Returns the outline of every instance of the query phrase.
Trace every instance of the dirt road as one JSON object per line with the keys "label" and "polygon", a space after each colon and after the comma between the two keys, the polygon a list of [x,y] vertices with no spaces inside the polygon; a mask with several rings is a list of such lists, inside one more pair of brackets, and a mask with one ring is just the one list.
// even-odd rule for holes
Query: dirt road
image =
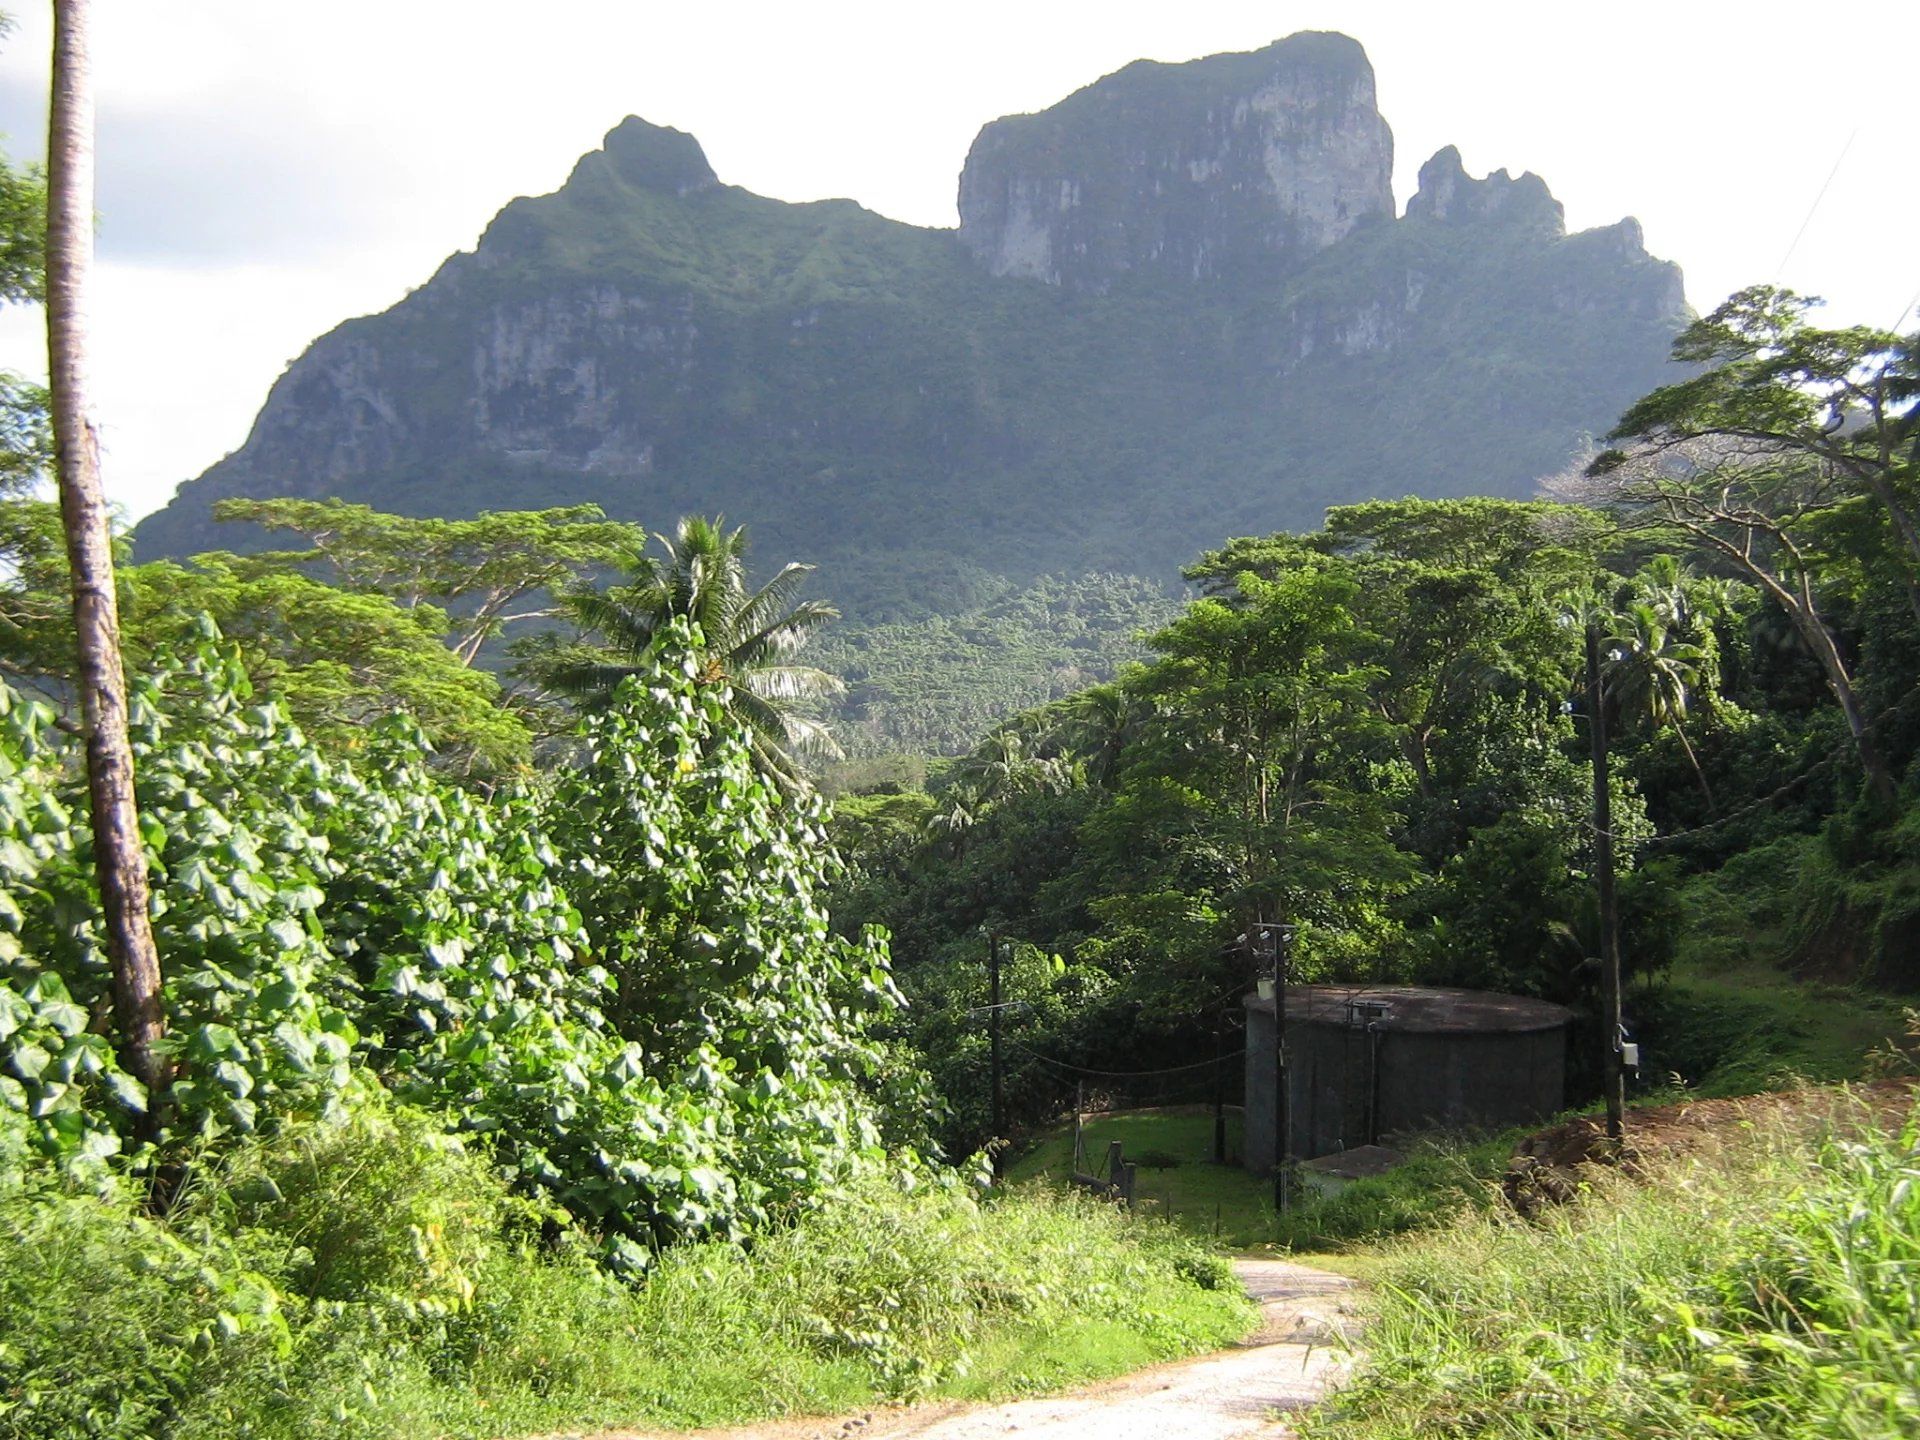
{"label": "dirt road", "polygon": [[[1279,1440],[1291,1433],[1282,1417],[1317,1402],[1346,1360],[1340,1336],[1352,1323],[1348,1303],[1351,1280],[1284,1261],[1235,1261],[1235,1272],[1266,1314],[1261,1330],[1235,1350],[1146,1370],[1063,1396],[986,1406],[928,1405],[836,1422],[790,1422],[709,1434],[709,1440],[896,1440],[1163,1440],[1234,1440],[1237,1436]],[[609,1434],[595,1440],[622,1440]]]}

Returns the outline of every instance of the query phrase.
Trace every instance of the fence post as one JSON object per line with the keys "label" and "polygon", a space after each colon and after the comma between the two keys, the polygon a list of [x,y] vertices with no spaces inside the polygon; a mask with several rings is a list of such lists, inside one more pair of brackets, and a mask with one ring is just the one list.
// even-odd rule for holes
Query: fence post
{"label": "fence post", "polygon": [[1226,1066],[1227,1057],[1224,1051],[1224,1034],[1217,1036],[1216,1047],[1220,1052],[1215,1063],[1213,1081],[1214,1124],[1213,1159],[1215,1164],[1225,1164],[1227,1157],[1225,1104]]}

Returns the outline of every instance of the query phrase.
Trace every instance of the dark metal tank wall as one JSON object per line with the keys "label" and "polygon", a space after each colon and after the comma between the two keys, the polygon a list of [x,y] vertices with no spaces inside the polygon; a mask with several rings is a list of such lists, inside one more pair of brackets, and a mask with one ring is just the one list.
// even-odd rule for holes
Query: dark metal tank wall
{"label": "dark metal tank wall", "polygon": [[[1567,1033],[1563,1025],[1527,1031],[1411,1031],[1288,1016],[1293,1156],[1305,1160],[1408,1133],[1436,1129],[1493,1129],[1544,1120],[1564,1104]],[[1270,1170],[1273,1162],[1273,1018],[1270,1009],[1247,1008],[1246,1101],[1243,1152],[1247,1168],[1257,1173]]]}
{"label": "dark metal tank wall", "polygon": [[1274,1165],[1274,1106],[1275,1102],[1274,1019],[1271,1009],[1247,1008],[1246,1015],[1245,1082],[1242,1147],[1243,1162],[1247,1170],[1256,1174],[1269,1173]]}
{"label": "dark metal tank wall", "polygon": [[1385,1031],[1307,1023],[1289,1023],[1294,1154],[1302,1160],[1381,1141],[1384,1137],[1435,1129],[1493,1129],[1544,1120],[1563,1105],[1567,1032],[1562,1028],[1524,1033],[1468,1034]]}

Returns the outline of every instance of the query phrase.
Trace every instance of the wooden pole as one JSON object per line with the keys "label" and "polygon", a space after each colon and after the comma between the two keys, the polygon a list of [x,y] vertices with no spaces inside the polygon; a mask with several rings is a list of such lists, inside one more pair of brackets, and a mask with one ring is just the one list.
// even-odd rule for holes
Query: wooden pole
{"label": "wooden pole", "polygon": [[1603,1082],[1608,1136],[1618,1141],[1624,1133],[1624,1079],[1621,1049],[1621,973],[1615,881],[1605,691],[1600,660],[1601,638],[1598,623],[1589,622],[1586,632],[1587,701],[1593,777],[1594,863],[1599,907],[1602,977]]}
{"label": "wooden pole", "polygon": [[1275,1075],[1274,1200],[1276,1214],[1286,1214],[1289,1208],[1291,1144],[1291,1102],[1285,1040],[1288,932],[1284,925],[1272,928],[1274,967],[1274,1071]]}
{"label": "wooden pole", "polygon": [[1216,1030],[1216,1060],[1213,1079],[1213,1159],[1215,1164],[1225,1164],[1227,1157],[1225,1104],[1227,1056],[1225,1046],[1225,1024],[1221,1021]]}
{"label": "wooden pole", "polygon": [[156,1048],[165,1030],[160,967],[151,927],[149,884],[136,807],[110,528],[88,391],[87,292],[93,255],[94,193],[94,107],[91,87],[88,0],[54,0],[53,88],[49,121],[46,315],[56,470],[69,565],[78,655],[77,680],[85,742],[95,871],[99,886],[122,1063],[148,1090],[145,1129],[154,1132],[168,1079],[168,1068]]}
{"label": "wooden pole", "polygon": [[993,1131],[996,1139],[1003,1138],[1006,1133],[1003,1079],[1002,1024],[1002,1000],[1000,938],[996,933],[988,932],[990,991],[991,1098]]}

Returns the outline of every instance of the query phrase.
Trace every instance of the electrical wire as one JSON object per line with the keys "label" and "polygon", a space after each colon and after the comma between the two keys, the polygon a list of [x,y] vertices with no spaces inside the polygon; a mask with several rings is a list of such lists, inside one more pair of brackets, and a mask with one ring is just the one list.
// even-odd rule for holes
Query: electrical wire
{"label": "electrical wire", "polygon": [[1067,1073],[1096,1079],[1129,1080],[1186,1073],[1223,1065],[1244,1054],[1244,1048],[1192,1064],[1161,1069],[1136,1071],[1104,1071],[1073,1065],[1042,1054],[1015,1040],[1007,1040],[1011,1047],[1044,1064]]}
{"label": "electrical wire", "polygon": [[1775,282],[1779,281],[1781,275],[1797,249],[1841,168],[1859,132],[1859,127],[1855,128],[1849,135],[1825,181],[1816,195],[1792,241],[1776,267]]}
{"label": "electrical wire", "polygon": [[1914,294],[1902,309],[1892,325],[1888,327],[1890,331],[1897,332],[1899,328],[1915,310],[1916,306],[1920,306],[1920,290],[1916,290]]}
{"label": "electrical wire", "polygon": [[[1769,806],[1783,795],[1853,755],[1851,748],[1841,747],[1768,793],[1723,816],[1690,828],[1637,841],[1616,831],[1610,837],[1618,842],[1642,850],[1667,845],[1722,828],[1758,810]],[[1920,694],[1920,685],[1866,721],[1865,728],[1871,730],[1889,719]],[[1590,833],[1600,833],[1589,820],[1584,827]]]}

